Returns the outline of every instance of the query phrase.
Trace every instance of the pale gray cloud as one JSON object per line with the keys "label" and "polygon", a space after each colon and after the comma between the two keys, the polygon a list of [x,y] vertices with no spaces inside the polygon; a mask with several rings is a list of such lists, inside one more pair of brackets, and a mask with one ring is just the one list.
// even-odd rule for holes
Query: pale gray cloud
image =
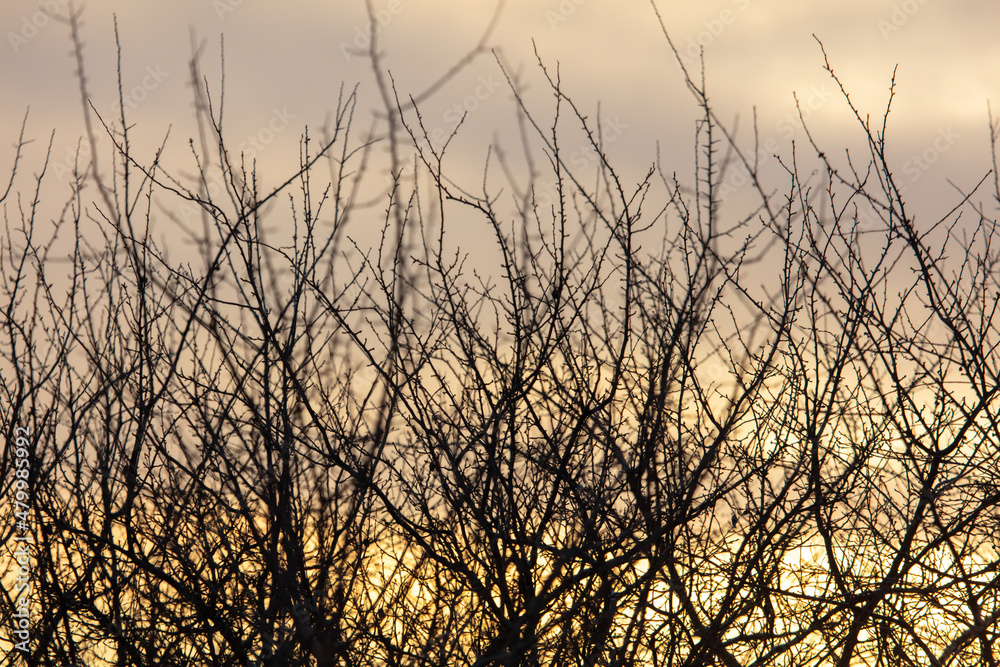
{"label": "pale gray cloud", "polygon": [[[877,117],[884,109],[893,67],[899,65],[890,136],[901,164],[931,148],[944,127],[957,138],[922,175],[921,197],[933,191],[950,198],[946,177],[966,183],[986,171],[986,100],[1000,97],[999,44],[989,32],[1000,23],[1000,7],[995,2],[927,0],[812,2],[765,0],[712,0],[704,2],[658,2],[666,25],[692,71],[699,66],[694,56],[703,46],[710,90],[721,117],[741,116],[744,129],[755,105],[762,134],[782,143],[800,137],[794,115],[793,91],[803,100],[819,135],[835,143],[856,130],[822,65],[822,56],[813,35],[821,39],[858,108]],[[96,108],[111,114],[117,107],[113,15],[118,15],[129,120],[136,122],[136,141],[152,150],[170,126],[180,155],[190,133],[191,98],[187,68],[193,30],[206,44],[203,68],[218,93],[220,36],[225,39],[227,130],[236,143],[251,142],[280,113],[288,120],[267,148],[267,172],[274,176],[297,159],[297,137],[305,126],[318,127],[335,104],[341,83],[359,85],[362,111],[379,107],[368,61],[351,50],[366,43],[369,27],[362,0],[269,2],[261,0],[177,0],[171,3],[91,0],[84,9],[84,34],[90,89]],[[510,0],[490,43],[527,85],[526,98],[544,113],[550,102],[534,59],[534,47],[550,67],[560,64],[564,85],[590,114],[601,100],[604,117],[628,126],[611,149],[620,159],[633,162],[637,174],[653,160],[656,141],[676,152],[670,167],[682,170],[689,155],[695,109],[649,3],[641,0]],[[83,125],[67,26],[56,18],[68,12],[67,0],[9,0],[0,5],[0,87],[2,91],[0,164],[9,164],[15,132],[26,107],[31,106],[30,132],[38,139],[57,128],[56,153],[61,158],[76,144]],[[486,0],[374,0],[385,59],[402,95],[422,92],[475,44],[496,4]],[[430,128],[452,131],[458,111],[470,113],[456,160],[475,166],[493,136],[510,136],[514,109],[509,90],[496,86],[500,71],[492,55],[485,53],[423,104]]]}

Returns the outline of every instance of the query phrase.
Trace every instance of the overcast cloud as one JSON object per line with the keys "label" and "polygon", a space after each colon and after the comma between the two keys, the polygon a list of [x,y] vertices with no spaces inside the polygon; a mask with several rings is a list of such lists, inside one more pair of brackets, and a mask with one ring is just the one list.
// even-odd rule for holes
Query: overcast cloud
{"label": "overcast cloud", "polygon": [[[1000,21],[1000,4],[987,0],[923,0],[808,2],[785,0],[722,0],[657,3],[671,36],[693,72],[699,68],[697,54],[704,46],[708,86],[720,117],[740,119],[744,137],[755,106],[761,134],[787,149],[791,139],[804,140],[795,117],[795,92],[820,137],[833,152],[860,139],[823,64],[818,37],[861,112],[878,118],[884,110],[894,66],[899,66],[888,140],[904,178],[922,184],[911,195],[945,211],[955,197],[947,178],[966,188],[984,175],[989,167],[987,101],[1000,99],[1000,43],[994,32]],[[122,48],[124,89],[135,142],[151,150],[172,127],[168,150],[181,157],[192,132],[188,64],[194,39],[204,42],[203,68],[217,94],[219,87],[220,38],[225,44],[227,135],[238,144],[254,138],[264,126],[279,130],[259,158],[266,177],[284,176],[297,159],[298,137],[305,127],[318,128],[335,105],[341,85],[359,85],[362,111],[379,108],[369,61],[351,50],[365,44],[369,27],[363,0],[265,2],[261,0],[176,0],[170,3],[129,0],[90,0],[82,12],[89,89],[96,109],[111,116],[116,110],[114,14],[117,18]],[[608,150],[639,173],[651,164],[659,141],[668,169],[689,170],[695,108],[649,2],[638,0],[509,0],[489,43],[497,55],[484,53],[422,105],[429,127],[451,131],[459,112],[469,112],[455,159],[481,165],[489,141],[511,136],[515,109],[496,58],[525,81],[529,103],[549,108],[533,48],[548,66],[559,65],[565,88],[589,113],[600,111],[610,126],[620,128]],[[0,6],[0,91],[1,164],[10,165],[19,122],[30,106],[28,136],[44,142],[55,128],[54,157],[61,162],[71,155],[82,131],[80,97],[65,17],[70,7],[64,0],[5,0]],[[497,5],[485,0],[373,0],[385,60],[401,95],[419,94],[475,45]]]}

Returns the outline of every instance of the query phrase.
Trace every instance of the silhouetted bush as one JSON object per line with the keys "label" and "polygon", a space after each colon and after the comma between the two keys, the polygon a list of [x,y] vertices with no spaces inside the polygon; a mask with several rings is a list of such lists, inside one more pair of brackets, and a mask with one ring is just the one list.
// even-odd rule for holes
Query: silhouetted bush
{"label": "silhouetted bush", "polygon": [[[320,142],[303,135],[300,169],[273,191],[259,192],[252,164],[231,151],[194,56],[191,69],[204,146],[193,183],[130,150],[128,125],[86,111],[117,147],[115,165],[80,164],[57,226],[76,241],[61,254],[16,163],[4,203],[3,427],[10,443],[28,429],[34,557],[30,663],[51,665],[713,665],[996,664],[998,585],[997,257],[995,217],[966,192],[948,218],[919,226],[900,193],[880,130],[852,107],[869,154],[836,161],[814,144],[823,178],[807,180],[787,155],[784,181],[766,184],[755,160],[715,117],[702,84],[687,77],[703,116],[696,130],[699,158],[687,181],[654,164],[637,186],[624,183],[588,120],[544,63],[553,101],[548,111],[520,106],[525,143],[536,159],[528,184],[504,183],[484,164],[481,193],[466,192],[449,177],[445,145],[424,129],[417,102],[402,102],[379,67],[374,39],[370,49],[386,107],[388,134],[372,138],[355,130],[356,96],[345,91]],[[457,225],[479,228],[497,264],[475,266],[449,241]],[[757,208],[735,217],[718,192],[733,170],[743,170]],[[584,167],[569,162],[563,134],[584,129],[597,160]],[[393,159],[392,186],[371,206],[357,193],[382,183],[376,152],[385,145]],[[353,242],[351,228],[380,228],[372,246]],[[16,608],[8,593],[2,622],[12,628]],[[15,456],[7,446],[5,480],[15,480]],[[10,503],[3,538],[18,534]]]}

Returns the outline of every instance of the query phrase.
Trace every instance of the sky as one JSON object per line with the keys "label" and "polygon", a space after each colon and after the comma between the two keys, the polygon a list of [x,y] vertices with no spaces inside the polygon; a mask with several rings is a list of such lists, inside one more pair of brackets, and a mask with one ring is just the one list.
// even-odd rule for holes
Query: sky
{"label": "sky", "polygon": [[[955,187],[968,188],[984,176],[990,167],[988,101],[1000,109],[1000,42],[993,33],[1000,22],[1000,3],[990,0],[797,1],[787,0],[656,1],[656,5],[684,63],[697,73],[702,48],[709,96],[720,117],[739,124],[741,141],[750,146],[749,125],[755,111],[761,140],[771,139],[785,151],[805,141],[795,113],[796,94],[813,132],[830,154],[861,146],[857,124],[824,66],[819,41],[860,112],[881,119],[896,66],[895,92],[887,140],[901,180],[928,217],[947,210],[955,200]],[[226,130],[230,143],[252,147],[265,178],[285,177],[297,161],[299,136],[307,126],[315,134],[335,108],[341,88],[358,86],[361,113],[380,109],[369,61],[354,50],[366,46],[370,27],[363,0],[265,2],[261,0],[89,0],[83,7],[83,38],[89,90],[95,108],[109,118],[117,112],[115,18],[121,46],[122,82],[133,139],[149,159],[168,131],[167,156],[183,161],[193,131],[189,63],[193,43],[203,44],[202,67],[214,93],[220,92],[221,55],[224,50]],[[451,132],[462,112],[468,114],[454,149],[455,163],[481,174],[488,144],[513,140],[514,102],[501,72],[501,64],[524,85],[526,101],[543,117],[552,110],[536,55],[552,72],[557,64],[564,87],[585,112],[603,117],[609,153],[636,179],[655,161],[658,147],[666,170],[690,173],[696,108],[649,0],[507,0],[481,54],[420,105],[428,128]],[[0,7],[3,42],[0,46],[0,173],[7,174],[21,121],[30,108],[26,136],[34,141],[31,158],[36,158],[52,133],[54,163],[67,166],[83,131],[80,95],[65,17],[71,8],[67,0],[4,0]],[[421,94],[476,45],[498,7],[493,0],[373,0],[384,61],[401,97]]]}

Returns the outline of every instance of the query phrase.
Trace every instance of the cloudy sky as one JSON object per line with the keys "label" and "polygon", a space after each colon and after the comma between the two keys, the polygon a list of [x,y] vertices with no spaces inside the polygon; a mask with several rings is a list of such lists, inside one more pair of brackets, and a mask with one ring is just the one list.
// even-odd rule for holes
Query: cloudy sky
{"label": "cloudy sky", "polygon": [[[804,139],[794,113],[796,93],[816,134],[832,154],[858,142],[857,129],[824,66],[818,38],[861,113],[882,116],[894,67],[898,67],[888,139],[898,171],[924,205],[946,208],[955,194],[947,179],[966,188],[989,170],[987,103],[992,99],[1000,112],[1000,4],[992,0],[814,0],[657,0],[659,11],[686,64],[697,70],[699,49],[704,49],[708,90],[720,118],[740,118],[741,136],[749,143],[748,124],[756,108],[761,139],[772,138],[783,147]],[[226,130],[231,142],[257,146],[264,177],[280,177],[295,163],[301,130],[321,127],[335,105],[342,85],[359,87],[361,112],[380,108],[369,60],[356,54],[370,31],[364,0],[291,0],[281,3],[258,0],[89,0],[83,9],[83,36],[89,88],[95,109],[110,116],[116,112],[115,15],[122,49],[122,80],[135,143],[151,151],[170,129],[168,155],[183,157],[193,130],[189,63],[193,43],[203,43],[202,68],[216,94],[220,89],[220,42],[224,41]],[[654,161],[659,143],[667,170],[689,171],[695,107],[649,0],[507,0],[484,51],[421,105],[428,128],[451,131],[460,112],[468,112],[456,159],[481,164],[488,142],[511,136],[515,109],[497,60],[525,85],[526,99],[543,114],[551,108],[534,50],[548,67],[559,66],[564,87],[587,114],[600,110],[613,139],[608,151],[639,174]],[[56,163],[67,163],[82,132],[81,104],[67,24],[68,0],[4,0],[0,5],[4,38],[0,50],[0,133],[0,165],[8,169],[20,121],[30,106],[27,136],[42,144],[54,129],[53,152]],[[498,6],[491,0],[371,0],[379,22],[384,67],[390,71],[401,95],[421,94],[476,45]]]}

